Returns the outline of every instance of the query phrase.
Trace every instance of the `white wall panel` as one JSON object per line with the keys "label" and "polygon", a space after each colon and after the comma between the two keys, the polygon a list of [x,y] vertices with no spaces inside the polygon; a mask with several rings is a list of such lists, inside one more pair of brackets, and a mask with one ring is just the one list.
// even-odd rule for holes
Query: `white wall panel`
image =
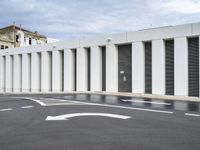
{"label": "white wall panel", "polygon": [[60,51],[53,51],[52,54],[52,90],[53,92],[57,92],[62,91],[62,81],[63,83],[62,78],[62,52]]}
{"label": "white wall panel", "polygon": [[41,90],[42,92],[46,92],[51,91],[51,83],[52,77],[51,79],[52,74],[52,70],[51,67],[52,69],[51,62],[52,64],[51,60],[52,62],[51,56],[52,58],[51,52],[42,52],[41,55]]}
{"label": "white wall panel", "polygon": [[182,37],[180,38],[175,38],[175,49],[174,53],[175,57],[175,90],[175,95],[183,95],[187,96],[188,94],[188,50],[187,39],[186,37]]}
{"label": "white wall panel", "polygon": [[164,41],[162,40],[155,40],[153,41],[152,42],[152,94],[165,94],[165,50]]}
{"label": "white wall panel", "polygon": [[102,89],[102,51],[100,47],[96,46],[97,47],[91,47],[91,91],[101,91]]}
{"label": "white wall panel", "polygon": [[137,43],[132,43],[132,92],[135,93],[144,93],[145,89],[145,57],[144,46],[142,42],[135,42]]}
{"label": "white wall panel", "polygon": [[13,75],[14,73],[13,80],[13,92],[20,92],[21,90],[21,81],[22,83],[21,79],[22,71],[21,64],[22,66],[21,60],[22,62],[21,58],[21,55],[14,55],[13,58],[14,63],[12,64],[14,65],[13,68]]}
{"label": "white wall panel", "polygon": [[109,92],[117,92],[118,90],[118,50],[116,46],[114,45],[107,45],[106,48],[106,91]]}
{"label": "white wall panel", "polygon": [[9,55],[7,55],[6,58],[6,73],[5,77],[6,85],[5,84],[6,88],[5,86],[6,92],[12,92],[13,84],[13,61],[12,63],[13,59],[12,60],[13,56]]}
{"label": "white wall panel", "polygon": [[41,88],[41,54],[39,53],[32,53],[31,56],[31,92],[39,92]]}
{"label": "white wall panel", "polygon": [[64,51],[64,91],[74,91],[75,87],[75,66],[74,51],[76,50],[66,49]]}
{"label": "white wall panel", "polygon": [[0,56],[0,92],[4,92],[5,90],[5,56]]}
{"label": "white wall panel", "polygon": [[88,75],[87,68],[88,70],[87,63],[87,53],[86,49],[82,48],[78,48],[77,51],[77,91],[87,91],[88,87]]}
{"label": "white wall panel", "polygon": [[30,54],[22,54],[22,92],[30,92],[31,82],[31,58]]}

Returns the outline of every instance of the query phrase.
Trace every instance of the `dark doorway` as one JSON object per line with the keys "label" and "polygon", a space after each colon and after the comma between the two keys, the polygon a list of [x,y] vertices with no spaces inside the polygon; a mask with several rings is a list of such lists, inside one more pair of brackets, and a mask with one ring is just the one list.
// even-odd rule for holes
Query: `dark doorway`
{"label": "dark doorway", "polygon": [[130,44],[128,45],[122,45],[118,46],[118,91],[121,92],[132,92],[132,45]]}
{"label": "dark doorway", "polygon": [[152,43],[150,42],[146,42],[144,43],[145,51],[145,93],[150,94],[152,93]]}
{"label": "dark doorway", "polygon": [[174,95],[174,40],[166,40],[165,43],[165,58],[166,64],[165,62],[166,75],[165,73],[166,81],[165,85],[166,87],[166,95]]}
{"label": "dark doorway", "polygon": [[189,96],[197,96],[198,98],[199,94],[199,38],[197,37],[193,38],[188,38],[188,72],[189,70],[188,76],[189,80],[188,84],[189,82],[188,89],[189,87],[188,91],[189,90],[188,92]]}

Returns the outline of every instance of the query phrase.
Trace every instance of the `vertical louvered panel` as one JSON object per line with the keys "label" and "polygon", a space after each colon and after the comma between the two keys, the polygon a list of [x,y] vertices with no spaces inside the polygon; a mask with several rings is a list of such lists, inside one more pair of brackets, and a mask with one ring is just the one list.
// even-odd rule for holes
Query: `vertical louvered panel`
{"label": "vertical louvered panel", "polygon": [[150,42],[146,42],[144,43],[145,49],[145,93],[151,94],[152,92],[152,43]]}
{"label": "vertical louvered panel", "polygon": [[189,96],[199,96],[199,38],[197,37],[195,38],[189,38],[188,41],[188,68],[189,74],[188,72],[189,83],[188,81],[189,85],[188,90],[189,90],[188,92]]}
{"label": "vertical louvered panel", "polygon": [[174,95],[174,40],[166,40],[165,43],[165,54],[166,62],[165,66],[166,65],[165,69],[166,69],[166,95]]}

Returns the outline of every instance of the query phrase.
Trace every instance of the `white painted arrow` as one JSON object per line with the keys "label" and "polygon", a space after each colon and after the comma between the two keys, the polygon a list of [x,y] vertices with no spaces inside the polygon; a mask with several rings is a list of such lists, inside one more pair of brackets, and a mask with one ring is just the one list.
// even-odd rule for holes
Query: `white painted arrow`
{"label": "white painted arrow", "polygon": [[75,113],[71,114],[68,114],[56,116],[49,116],[45,119],[49,121],[52,120],[50,121],[55,120],[68,120],[69,118],[81,116],[101,116],[114,118],[121,119],[128,119],[132,117],[128,116],[114,114],[102,113],[101,113]]}

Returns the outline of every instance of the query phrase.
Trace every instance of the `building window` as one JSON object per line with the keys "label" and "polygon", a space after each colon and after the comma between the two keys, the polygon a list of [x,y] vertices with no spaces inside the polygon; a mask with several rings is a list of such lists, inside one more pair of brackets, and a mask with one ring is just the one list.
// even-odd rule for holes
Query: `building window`
{"label": "building window", "polygon": [[29,45],[33,44],[32,43],[32,41],[30,37],[29,39]]}
{"label": "building window", "polygon": [[5,49],[8,49],[10,47],[6,46],[5,45]]}
{"label": "building window", "polygon": [[19,35],[16,35],[16,42],[19,42]]}
{"label": "building window", "polygon": [[4,45],[1,45],[1,49],[4,49]]}

